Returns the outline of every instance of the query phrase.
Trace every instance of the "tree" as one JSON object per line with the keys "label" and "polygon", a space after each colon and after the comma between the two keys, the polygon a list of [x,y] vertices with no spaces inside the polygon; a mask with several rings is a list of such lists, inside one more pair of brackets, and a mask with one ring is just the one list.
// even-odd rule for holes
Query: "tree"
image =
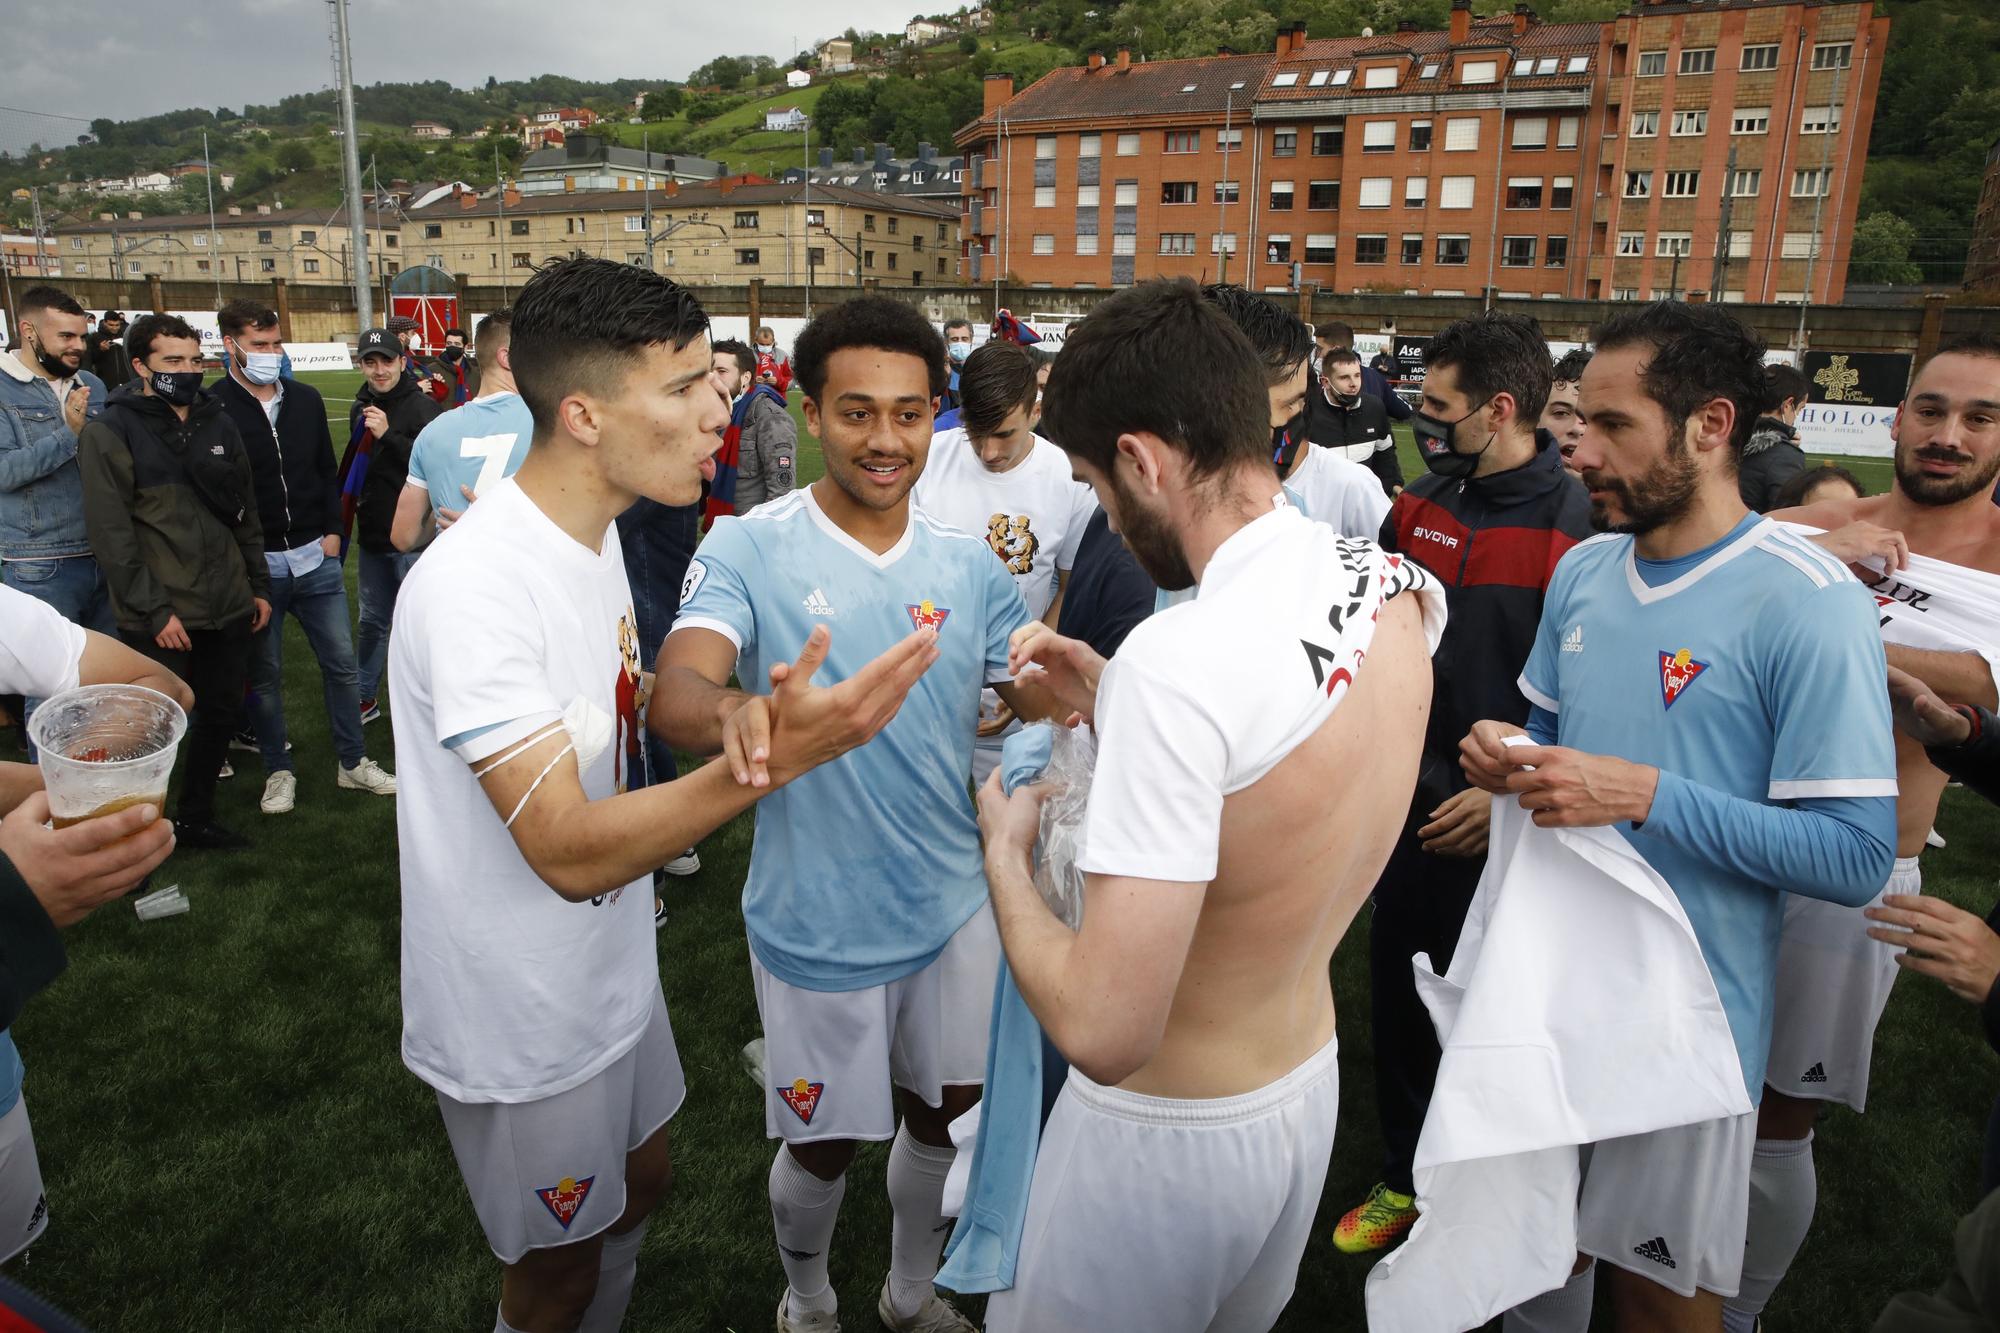
{"label": "tree", "polygon": [[1850,253],[1849,280],[1854,282],[1914,285],[1924,281],[1923,269],[1911,259],[1911,253],[1917,239],[1917,229],[1909,222],[1892,212],[1875,212],[1862,219],[1854,228]]}
{"label": "tree", "polygon": [[968,56],[975,54],[979,49],[979,42],[977,36],[971,33],[967,33],[959,39],[958,48],[961,54]]}
{"label": "tree", "polygon": [[294,173],[312,168],[316,163],[316,158],[310,146],[302,140],[290,139],[279,145],[273,157],[276,167],[288,173]]}

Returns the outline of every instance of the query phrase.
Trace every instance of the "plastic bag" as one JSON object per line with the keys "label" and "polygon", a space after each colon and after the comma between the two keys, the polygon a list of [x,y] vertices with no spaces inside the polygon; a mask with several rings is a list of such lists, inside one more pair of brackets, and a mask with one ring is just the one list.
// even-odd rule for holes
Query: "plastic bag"
{"label": "plastic bag", "polygon": [[1082,848],[1084,817],[1088,803],[1095,760],[1095,735],[1085,726],[1070,728],[1055,726],[1049,765],[1037,782],[1051,785],[1051,791],[1042,805],[1034,882],[1046,904],[1072,931],[1080,927],[1083,910],[1084,873],[1077,864]]}

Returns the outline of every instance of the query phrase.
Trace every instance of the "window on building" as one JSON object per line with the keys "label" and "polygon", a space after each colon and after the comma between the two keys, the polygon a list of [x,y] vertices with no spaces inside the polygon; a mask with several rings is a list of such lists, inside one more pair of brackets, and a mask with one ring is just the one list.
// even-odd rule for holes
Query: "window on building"
{"label": "window on building", "polygon": [[1355,237],[1354,263],[1361,265],[1381,265],[1387,262],[1388,237],[1384,235],[1362,235]]}
{"label": "window on building", "polygon": [[1113,244],[1112,253],[1114,257],[1121,256],[1135,256],[1137,252],[1136,245],[1137,237],[1131,233],[1113,235]]}
{"label": "window on building", "polygon": [[1050,135],[1037,136],[1035,143],[1035,156],[1037,160],[1053,159],[1057,156],[1058,140],[1056,136]]}
{"label": "window on building", "polygon": [[1752,232],[1745,230],[1730,232],[1728,254],[1731,259],[1749,258],[1751,254]]}
{"label": "window on building", "polygon": [[1164,152],[1171,154],[1183,154],[1199,152],[1199,132],[1191,131],[1166,131],[1164,138]]}
{"label": "window on building", "polygon": [[1498,78],[1498,62],[1493,60],[1467,60],[1460,65],[1460,81],[1462,85],[1485,84],[1496,82]]}
{"label": "window on building", "polygon": [[1159,254],[1171,256],[1192,256],[1195,252],[1195,233],[1162,233],[1159,242]]}
{"label": "window on building", "polygon": [[1679,73],[1683,75],[1692,75],[1713,74],[1715,66],[1715,48],[1682,49],[1679,62]]}
{"label": "window on building", "polygon": [[760,251],[756,248],[736,248],[735,253],[735,261],[738,266],[757,266],[760,262]]}
{"label": "window on building", "polygon": [[1772,70],[1777,68],[1780,48],[1777,44],[1744,45],[1741,52],[1740,70],[1747,71]]}
{"label": "window on building", "polygon": [[[755,211],[736,211],[734,215],[734,227],[739,230],[748,229],[757,229],[759,225],[759,214]],[[890,228],[894,229],[893,219]],[[628,231],[630,229],[628,220]]]}
{"label": "window on building", "polygon": [[1214,181],[1212,202],[1219,204],[1233,204],[1240,201],[1240,186],[1238,181]]}
{"label": "window on building", "polygon": [[1802,115],[1800,129],[1800,134],[1817,134],[1836,133],[1840,130],[1841,110],[1838,105],[1832,106],[1806,107]]}
{"label": "window on building", "polygon": [[1697,171],[1670,171],[1665,173],[1663,197],[1672,198],[1692,198],[1698,195],[1701,172]]}
{"label": "window on building", "polygon": [[1822,197],[1830,194],[1830,186],[1832,174],[1831,169],[1805,169],[1795,171],[1791,193],[1793,197]]}
{"label": "window on building", "polygon": [[872,214],[864,214],[864,223],[863,230],[866,232],[872,232],[876,231],[876,216]]}
{"label": "window on building", "polygon": [[1080,135],[1078,139],[1077,154],[1078,158],[1095,158],[1101,156],[1101,135],[1094,133]]}
{"label": "window on building", "polygon": [[1056,187],[1052,185],[1034,187],[1033,205],[1038,208],[1054,207],[1056,203]]}
{"label": "window on building", "polygon": [[947,224],[940,222],[936,228],[936,240],[940,242],[948,240]]}
{"label": "window on building", "polygon": [[1192,204],[1196,202],[1196,182],[1190,181],[1162,182],[1160,203],[1164,205],[1183,204]]}
{"label": "window on building", "polygon": [[1572,177],[1556,177],[1551,181],[1549,207],[1553,209],[1568,209],[1573,207],[1574,181]]}
{"label": "window on building", "polygon": [[1662,232],[1657,235],[1655,253],[1656,257],[1687,257],[1692,255],[1692,234],[1685,232]]}
{"label": "window on building", "polygon": [[1277,74],[1272,82],[1272,88],[1284,88],[1296,86],[1300,74],[1294,71]]}
{"label": "window on building", "polygon": [[1314,181],[1309,184],[1308,193],[1308,209],[1318,211],[1333,210],[1339,207],[1340,182],[1336,181]]}
{"label": "window on building", "polygon": [[1524,117],[1514,121],[1511,143],[1515,150],[1537,150],[1546,148],[1548,141],[1548,120],[1543,117]]}
{"label": "window on building", "polygon": [[306,245],[312,245],[316,243],[317,235],[316,231],[312,230],[302,230],[300,233],[300,243]]}
{"label": "window on building", "polygon": [[1769,108],[1736,109],[1732,116],[1732,133],[1739,135],[1764,134],[1768,132],[1769,116]]}
{"label": "window on building", "polygon": [[863,249],[863,268],[873,270],[876,266],[876,252],[871,249]]}
{"label": "window on building", "polygon": [[1056,237],[1052,234],[1037,234],[1033,236],[1032,253],[1036,255],[1054,255]]}
{"label": "window on building", "polygon": [[1630,137],[1637,138],[1655,137],[1658,133],[1660,114],[1658,110],[1635,110],[1631,116]]}
{"label": "window on building", "polygon": [[1337,260],[1337,236],[1333,234],[1308,234],[1306,241],[1304,262],[1308,264],[1334,264]]}
{"label": "window on building", "polygon": [[1535,75],[1540,76],[1552,75],[1556,73],[1561,62],[1558,57],[1543,57],[1536,62]]}
{"label": "window on building", "polygon": [[1671,135],[1677,137],[1698,137],[1706,134],[1708,127],[1708,112],[1704,110],[1685,110],[1674,112],[1671,127]]}
{"label": "window on building", "polygon": [[196,233],[193,238],[193,245],[198,248],[207,248],[209,238],[206,233]]}
{"label": "window on building", "polygon": [[1437,238],[1436,255],[1436,264],[1457,266],[1468,264],[1470,259],[1470,235],[1442,235]]}
{"label": "window on building", "polygon": [[1218,130],[1216,136],[1216,146],[1218,151],[1226,151],[1231,153],[1240,152],[1243,145],[1243,131],[1239,127],[1225,130]]}
{"label": "window on building", "polygon": [[[531,261],[529,252],[513,252],[512,257],[512,267],[518,269],[526,269],[531,267]],[[671,263],[673,251],[666,251],[667,262]]]}
{"label": "window on building", "polygon": [[1417,265],[1422,263],[1424,237],[1420,234],[1406,234],[1401,237],[1399,262],[1404,265]]}
{"label": "window on building", "polygon": [[1810,232],[1789,232],[1784,234],[1782,240],[1781,257],[1785,259],[1806,259],[1819,257],[1820,249],[1817,236]]}
{"label": "window on building", "polygon": [[1525,57],[1516,60],[1512,72],[1514,77],[1526,77],[1534,74],[1536,60],[1532,57]]}
{"label": "window on building", "polygon": [[1640,52],[1637,69],[1637,77],[1663,77],[1666,72],[1667,52],[1661,51]]}
{"label": "window on building", "polygon": [[1097,184],[1078,186],[1076,202],[1079,207],[1095,207],[1099,205],[1101,189]]}
{"label": "window on building", "polygon": [[1211,233],[1210,240],[1210,254],[1235,254],[1237,250],[1237,235],[1233,233]]}
{"label": "window on building", "polygon": [[1409,151],[1427,151],[1432,147],[1433,123],[1430,119],[1418,119],[1410,122]]}
{"label": "window on building", "polygon": [[1501,266],[1515,268],[1535,266],[1539,239],[1535,236],[1505,236],[1502,241]]}
{"label": "window on building", "polygon": [[939,277],[945,276],[947,271],[945,258],[939,257],[936,262],[936,272]]}
{"label": "window on building", "polygon": [[[392,234],[384,238],[385,244],[387,248],[398,248],[399,237]],[[218,239],[218,247],[221,242]]]}
{"label": "window on building", "polygon": [[[273,243],[273,231],[268,229],[264,229],[257,232],[257,243],[261,245],[269,245]],[[430,230],[427,226],[427,237],[431,234]]]}
{"label": "window on building", "polygon": [[805,225],[809,228],[823,228],[825,224],[825,215],[823,209],[807,209]]}
{"label": "window on building", "polygon": [[1391,120],[1364,121],[1363,149],[1364,153],[1394,152],[1396,138],[1396,122]]}
{"label": "window on building", "polygon": [[1568,235],[1551,235],[1546,238],[1544,267],[1555,268],[1566,267],[1569,242]]}
{"label": "window on building", "polygon": [[1574,149],[1578,143],[1581,121],[1581,116],[1565,116],[1558,119],[1557,126],[1557,148],[1562,149]]}
{"label": "window on building", "polygon": [[1116,156],[1138,156],[1140,152],[1140,135],[1136,133],[1122,133],[1117,136],[1116,145]]}
{"label": "window on building", "polygon": [[1510,178],[1507,183],[1507,190],[1504,206],[1509,209],[1538,209],[1542,206],[1543,194],[1543,182],[1541,177],[1529,178]]}
{"label": "window on building", "polygon": [[1386,208],[1391,205],[1392,179],[1387,177],[1361,179],[1358,206],[1362,208]]}
{"label": "window on building", "polygon": [[1416,209],[1424,207],[1428,200],[1428,178],[1419,176],[1405,178],[1405,207]]}
{"label": "window on building", "polygon": [[1114,188],[1114,206],[1136,206],[1138,202],[1138,182],[1134,180],[1122,180],[1116,182]]}
{"label": "window on building", "polygon": [[1852,47],[1851,43],[1828,43],[1814,45],[1810,68],[1815,70],[1838,69],[1846,69],[1850,67]]}
{"label": "window on building", "polygon": [[1291,157],[1297,154],[1297,129],[1276,129],[1273,135],[1273,157]]}
{"label": "window on building", "polygon": [[1445,176],[1440,183],[1439,208],[1448,210],[1473,208],[1475,199],[1475,176]]}
{"label": "window on building", "polygon": [[826,249],[822,247],[809,247],[807,261],[809,267],[824,267],[826,263]]}
{"label": "window on building", "polygon": [[1288,235],[1275,234],[1267,237],[1266,262],[1271,263],[1290,263],[1292,259],[1292,238]]}
{"label": "window on building", "polygon": [[1652,173],[1648,171],[1627,171],[1625,175],[1624,198],[1649,198],[1652,193]]}
{"label": "window on building", "polygon": [[1445,152],[1472,151],[1478,149],[1480,137],[1480,123],[1478,119],[1469,117],[1458,117],[1446,121]]}
{"label": "window on building", "polygon": [[1080,256],[1096,256],[1099,252],[1099,236],[1093,233],[1088,235],[1078,234],[1075,238],[1075,253]]}
{"label": "window on building", "polygon": [[921,252],[924,247],[924,236],[920,233],[913,233],[912,238],[912,247],[914,251]]}
{"label": "window on building", "polygon": [[1392,65],[1370,67],[1363,72],[1363,87],[1367,89],[1395,88],[1399,80],[1399,67]]}
{"label": "window on building", "polygon": [[1729,193],[1731,197],[1755,197],[1760,193],[1761,170],[1737,170],[1731,176]]}
{"label": "window on building", "polygon": [[79,250],[83,249],[83,238],[79,236],[74,236],[70,238],[70,248],[73,250]]}
{"label": "window on building", "polygon": [[514,219],[509,221],[510,235],[515,236],[526,236],[530,234],[530,222],[525,219]]}
{"label": "window on building", "polygon": [[1645,237],[1644,232],[1621,232],[1618,238],[1617,255],[1621,257],[1643,256]]}
{"label": "window on building", "polygon": [[320,261],[316,259],[307,259],[303,261],[303,271],[309,274],[315,274],[320,272]]}
{"label": "window on building", "polygon": [[1273,181],[1270,188],[1269,206],[1272,211],[1291,211],[1294,203],[1294,184],[1290,181]]}
{"label": "window on building", "polygon": [[1320,70],[1312,73],[1308,81],[1307,87],[1324,87],[1327,83],[1332,71]]}
{"label": "window on building", "polygon": [[1313,156],[1333,156],[1342,154],[1344,143],[1344,122],[1332,124],[1315,126],[1312,131],[1311,150]]}

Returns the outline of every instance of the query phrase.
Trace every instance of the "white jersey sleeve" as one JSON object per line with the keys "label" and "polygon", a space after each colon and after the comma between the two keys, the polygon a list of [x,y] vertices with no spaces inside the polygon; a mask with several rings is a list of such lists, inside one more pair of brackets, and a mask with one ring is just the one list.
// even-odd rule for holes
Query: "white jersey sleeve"
{"label": "white jersey sleeve", "polygon": [[453,581],[448,590],[443,579],[423,587],[447,592],[398,607],[398,618],[409,618],[398,628],[425,646],[436,743],[449,747],[468,763],[478,764],[562,717],[564,703],[551,691],[541,617],[523,615],[519,595],[478,580]]}
{"label": "white jersey sleeve", "polygon": [[41,601],[13,588],[0,587],[0,690],[44,699],[78,686],[81,660],[87,639],[87,631]]}
{"label": "white jersey sleeve", "polygon": [[1108,667],[1100,684],[1096,720],[1099,744],[1079,866],[1087,873],[1180,882],[1209,882],[1216,874],[1229,751],[1223,726],[1171,677],[1121,653]]}

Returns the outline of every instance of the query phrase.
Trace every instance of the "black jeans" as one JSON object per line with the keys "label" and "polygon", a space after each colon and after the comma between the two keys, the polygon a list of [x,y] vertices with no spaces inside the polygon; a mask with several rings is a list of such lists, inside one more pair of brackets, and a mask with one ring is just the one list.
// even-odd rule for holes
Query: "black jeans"
{"label": "black jeans", "polygon": [[245,726],[245,693],[252,642],[249,617],[221,629],[187,629],[191,649],[184,651],[161,648],[151,636],[127,631],[122,634],[128,644],[181,677],[194,694],[195,707],[181,753],[182,784],[176,819],[188,823],[212,822],[214,814],[214,795],[230,738]]}
{"label": "black jeans", "polygon": [[1383,1179],[1390,1189],[1403,1194],[1413,1193],[1413,1159],[1442,1056],[1434,1027],[1415,986],[1411,960],[1416,953],[1428,953],[1433,970],[1442,974],[1448,967],[1484,864],[1484,858],[1443,857],[1423,852],[1413,832],[1404,831],[1376,888],[1370,927],[1372,1030],[1377,1102],[1384,1147]]}

